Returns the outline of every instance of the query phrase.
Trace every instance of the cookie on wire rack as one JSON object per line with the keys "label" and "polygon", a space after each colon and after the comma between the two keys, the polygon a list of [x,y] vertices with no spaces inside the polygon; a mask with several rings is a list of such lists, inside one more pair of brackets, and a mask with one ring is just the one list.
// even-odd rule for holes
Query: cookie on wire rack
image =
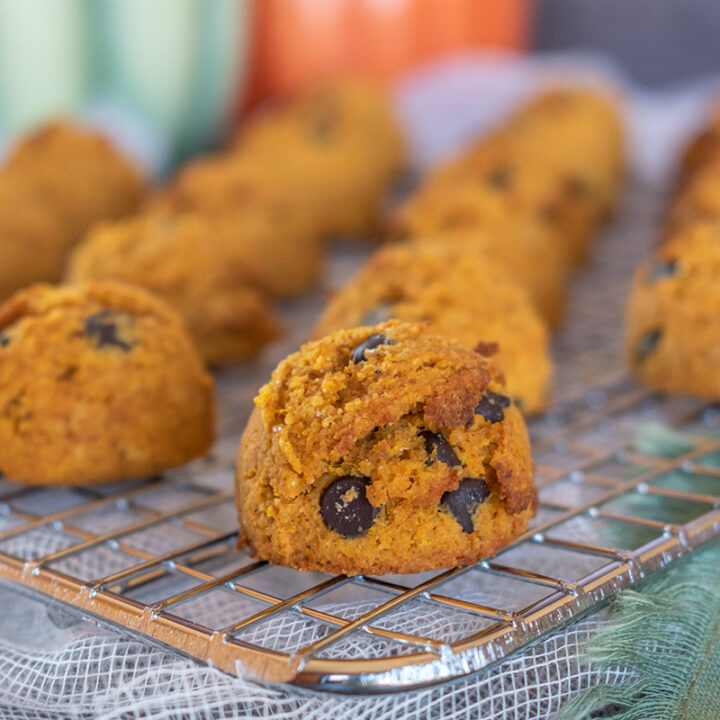
{"label": "cookie on wire rack", "polygon": [[626,336],[626,361],[636,375],[646,384],[655,389],[716,399],[720,399],[720,334],[716,320],[720,302],[720,220],[698,220],[678,231],[637,270],[628,302]]}
{"label": "cookie on wire rack", "polygon": [[586,262],[593,235],[611,212],[615,203],[623,169],[622,125],[614,106],[601,95],[584,91],[556,90],[540,96],[514,116],[502,127],[431,172],[420,191],[412,201],[416,214],[426,202],[431,207],[437,195],[452,195],[459,187],[464,193],[469,187],[479,194],[494,195],[510,206],[529,212],[554,232],[554,240],[559,243],[568,265],[580,265]]}
{"label": "cookie on wire rack", "polygon": [[351,574],[370,573],[409,573],[470,564],[497,552],[526,528],[535,508],[529,441],[523,419],[507,394],[501,373],[483,356],[430,332],[426,325],[392,321],[375,326],[343,330],[308,344],[280,363],[257,397],[255,409],[242,438],[238,459],[236,499],[245,533],[257,557],[299,569]]}
{"label": "cookie on wire rack", "polygon": [[205,371],[179,316],[164,302],[140,289],[115,282],[56,287],[38,285],[16,294],[0,308],[0,470],[10,479],[32,484],[85,484],[149,476],[208,453],[213,434],[214,400],[212,379]]}

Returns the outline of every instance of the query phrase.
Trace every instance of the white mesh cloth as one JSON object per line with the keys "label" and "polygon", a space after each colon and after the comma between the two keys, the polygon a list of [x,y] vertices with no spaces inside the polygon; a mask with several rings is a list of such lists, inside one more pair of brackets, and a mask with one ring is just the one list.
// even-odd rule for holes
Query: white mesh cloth
{"label": "white mesh cloth", "polygon": [[[422,690],[374,697],[348,697],[257,685],[196,664],[136,639],[79,620],[61,609],[21,595],[11,588],[0,587],[0,717],[9,719],[33,718],[216,718],[227,717],[412,720],[476,718],[519,720],[550,718],[566,699],[592,684],[622,682],[628,678],[622,669],[602,674],[581,662],[584,647],[599,627],[609,621],[602,610],[547,637],[484,673]],[[471,128],[480,128],[503,113],[509,104],[532,87],[539,74],[547,74],[548,64],[534,61],[471,58],[433,69],[407,83],[400,92],[400,106],[420,165],[432,161],[460,144]],[[629,119],[636,170],[657,185],[663,178],[668,158],[693,122],[693,112],[703,105],[706,93],[702,88],[670,98],[629,95]],[[646,247],[652,232],[644,195],[637,195],[628,201],[637,211],[623,212],[622,228],[616,229],[615,249],[640,241]],[[312,630],[299,615],[292,623],[268,628],[279,649],[290,638],[307,640]],[[24,557],[38,556],[63,538],[42,533],[22,539],[36,545],[14,550]],[[444,616],[430,619],[444,624],[445,629],[461,631],[463,619]],[[363,609],[335,604],[325,608],[339,615],[353,616]],[[334,259],[331,275],[335,284],[349,269]],[[602,363],[614,363],[618,345],[605,346]],[[571,367],[564,377],[571,385],[584,379]],[[615,295],[603,299],[621,311],[623,298]],[[367,647],[341,647],[346,654],[369,652]],[[264,357],[257,372],[265,373],[274,363]],[[593,347],[592,338],[580,339],[582,346]],[[88,578],[99,574],[95,569],[85,568]],[[604,255],[615,251],[605,243]],[[412,624],[411,614],[399,621]],[[162,552],[161,545],[146,550]],[[575,58],[573,70],[582,64]],[[663,113],[655,112],[662,101]],[[582,317],[574,324],[584,327]]]}
{"label": "white mesh cloth", "polygon": [[578,662],[587,641],[606,620],[602,611],[551,636],[482,675],[413,692],[392,695],[346,697],[263,686],[230,677],[141,642],[75,619],[60,610],[26,598],[9,589],[0,588],[0,606],[9,610],[0,621],[0,715],[7,719],[75,717],[112,718],[139,717],[161,719],[235,717],[326,719],[348,720],[412,718],[453,720],[461,718],[513,719],[550,718],[566,698],[593,684],[621,682],[627,678],[621,670],[601,674]]}

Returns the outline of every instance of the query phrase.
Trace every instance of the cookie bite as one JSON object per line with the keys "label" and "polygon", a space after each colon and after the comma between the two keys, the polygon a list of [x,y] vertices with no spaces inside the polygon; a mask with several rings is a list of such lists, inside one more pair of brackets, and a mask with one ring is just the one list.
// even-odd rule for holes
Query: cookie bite
{"label": "cookie bite", "polygon": [[528,439],[523,419],[508,395],[501,374],[489,360],[455,342],[433,334],[427,326],[393,321],[374,326],[340,331],[308,344],[280,363],[256,399],[256,407],[243,434],[238,459],[236,493],[241,522],[256,556],[298,569],[350,574],[410,573],[473,563],[500,550],[526,528],[536,505]]}
{"label": "cookie bite", "polygon": [[326,150],[334,151],[343,146],[349,148],[352,143],[365,141],[370,144],[364,148],[369,164],[373,165],[378,176],[389,180],[401,173],[404,167],[406,150],[402,134],[388,95],[377,84],[358,78],[346,78],[317,85],[305,94],[262,112],[257,113],[237,135],[234,145],[235,151],[266,156],[277,153],[279,147],[299,145],[305,146],[314,152]]}
{"label": "cookie bite", "polygon": [[586,261],[593,235],[611,212],[615,204],[624,168],[623,132],[619,116],[613,104],[600,94],[590,92],[558,89],[543,94],[523,107],[502,126],[432,171],[412,202],[414,213],[429,212],[438,204],[449,205],[456,194],[488,196],[504,205],[510,218],[518,211],[544,226],[553,241],[559,243],[567,265],[581,265]]}
{"label": "cookie bite", "polygon": [[376,252],[352,279],[332,297],[313,333],[313,337],[321,337],[339,329],[373,325],[393,318],[407,322],[429,322],[431,332],[456,340],[469,349],[481,346],[487,349],[498,345],[493,360],[506,377],[508,393],[524,413],[529,415],[545,409],[548,405],[552,366],[549,349],[549,332],[525,293],[493,258],[457,243],[418,242],[388,246]]}
{"label": "cookie bite", "polygon": [[657,390],[704,397],[715,400],[720,399],[720,332],[717,327],[716,317],[720,302],[720,222],[704,220],[679,230],[637,270],[627,308],[625,357],[627,364],[643,383]]}
{"label": "cookie bite", "polygon": [[[252,225],[248,217],[242,223],[225,217],[190,213],[166,214],[151,213],[112,223],[99,225],[75,251],[70,260],[66,278],[70,283],[114,280],[142,287],[163,298],[181,315],[204,361],[213,367],[252,357],[279,334],[279,322],[271,303],[267,273],[277,269],[266,256],[254,250],[265,242],[267,233],[261,224]],[[300,259],[292,271],[303,272]]]}
{"label": "cookie bite", "polygon": [[315,245],[322,232],[322,221],[316,217],[316,197],[303,182],[299,171],[290,165],[280,174],[261,159],[224,153],[194,159],[182,168],[167,186],[152,195],[144,207],[144,211],[167,213],[182,212],[195,212],[214,215],[255,215],[270,225],[276,222],[281,224],[284,241],[288,244],[302,244],[311,239]]}
{"label": "cookie bite", "polygon": [[212,379],[207,375],[179,316],[163,302],[143,290],[118,283],[95,283],[61,287],[38,285],[16,294],[0,308],[0,471],[12,480],[41,485],[80,485],[152,475],[208,453],[213,434],[214,399]]}

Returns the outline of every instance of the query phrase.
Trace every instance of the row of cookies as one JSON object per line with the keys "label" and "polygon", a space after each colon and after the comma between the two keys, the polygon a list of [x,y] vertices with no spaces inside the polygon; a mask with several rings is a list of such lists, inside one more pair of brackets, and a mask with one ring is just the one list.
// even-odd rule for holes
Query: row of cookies
{"label": "row of cookies", "polygon": [[498,343],[498,363],[506,375],[510,392],[527,415],[547,409],[552,371],[548,330],[561,321],[568,270],[586,259],[592,238],[614,207],[622,173],[622,134],[616,110],[602,94],[565,90],[545,93],[520,110],[505,125],[431,173],[416,194],[402,207],[390,225],[390,237],[399,243],[380,251],[333,299],[316,329],[316,337],[339,328],[375,323],[394,317],[407,321],[430,320],[439,333],[452,337],[471,347],[481,341]]}
{"label": "row of cookies", "polygon": [[228,152],[190,162],[167,186],[153,195],[141,213],[129,219],[98,225],[71,257],[66,278],[71,282],[105,280],[121,281],[147,288],[169,301],[182,315],[206,363],[217,367],[253,356],[281,330],[273,305],[272,298],[293,297],[311,288],[319,278],[328,238],[371,234],[378,226],[382,201],[388,188],[402,169],[404,154],[400,133],[384,94],[373,85],[352,81],[327,85],[293,102],[263,111],[241,131]]}
{"label": "row of cookies", "polygon": [[[338,85],[258,118],[239,138],[232,153],[191,163],[170,185],[151,196],[134,216],[112,219],[138,208],[143,187],[137,172],[101,137],[67,124],[52,125],[19,144],[0,175],[19,195],[18,205],[7,204],[0,212],[0,266],[8,270],[5,294],[38,280],[59,281],[64,264],[67,284],[56,287],[39,284],[16,292],[0,309],[0,470],[15,480],[43,484],[81,484],[150,475],[208,453],[212,441],[214,421],[213,382],[202,363],[224,363],[252,354],[277,331],[270,297],[296,294],[316,281],[324,242],[331,234],[368,232],[377,225],[381,195],[402,164],[401,140],[382,95],[369,85]],[[53,242],[52,266],[45,270],[40,259]],[[21,214],[32,199],[32,212]]]}
{"label": "row of cookies", "polygon": [[636,271],[628,303],[626,326],[626,362],[640,380],[656,390],[699,396],[715,400],[720,399],[720,334],[716,329],[716,317],[720,308],[720,112],[715,112],[705,130],[692,140],[686,149],[677,175],[674,192],[664,220],[659,244],[651,256]]}
{"label": "row of cookies", "polygon": [[551,327],[557,326],[563,317],[565,276],[570,268],[584,264],[599,225],[610,215],[616,202],[624,165],[623,129],[615,105],[604,92],[560,88],[543,93],[520,110],[504,125],[431,173],[427,180],[393,223],[396,236],[408,238],[442,238],[443,242],[462,242],[472,235],[480,250],[498,259],[528,291],[535,306]]}
{"label": "row of cookies", "polygon": [[[432,174],[391,225],[393,235],[405,238],[379,250],[331,300],[313,333],[316,339],[282,361],[260,393],[242,440],[237,467],[237,501],[241,522],[256,556],[300,569],[347,573],[409,573],[473,563],[497,552],[526,528],[536,507],[528,433],[517,405],[530,414],[546,407],[550,364],[547,320],[559,321],[559,296],[567,267],[585,255],[577,250],[612,208],[619,178],[621,145],[615,115],[595,117],[594,101],[583,94],[550,94],[535,102],[489,139]],[[554,262],[553,286],[540,279],[535,297],[528,293],[514,265],[528,268],[527,285],[544,273],[548,257]],[[589,139],[599,145],[586,154],[614,155],[615,166],[575,155]],[[557,203],[549,219],[545,203]],[[575,128],[585,118],[590,129]]]}

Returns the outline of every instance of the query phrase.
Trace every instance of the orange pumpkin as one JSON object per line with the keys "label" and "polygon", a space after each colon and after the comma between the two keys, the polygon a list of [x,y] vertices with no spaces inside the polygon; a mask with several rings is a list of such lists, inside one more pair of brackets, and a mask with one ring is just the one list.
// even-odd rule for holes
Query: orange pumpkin
{"label": "orange pumpkin", "polygon": [[418,65],[437,57],[475,47],[524,48],[526,43],[531,0],[254,0],[255,25],[249,87],[243,106],[249,107],[265,97],[293,93],[330,74],[361,73],[382,81],[390,80]]}

